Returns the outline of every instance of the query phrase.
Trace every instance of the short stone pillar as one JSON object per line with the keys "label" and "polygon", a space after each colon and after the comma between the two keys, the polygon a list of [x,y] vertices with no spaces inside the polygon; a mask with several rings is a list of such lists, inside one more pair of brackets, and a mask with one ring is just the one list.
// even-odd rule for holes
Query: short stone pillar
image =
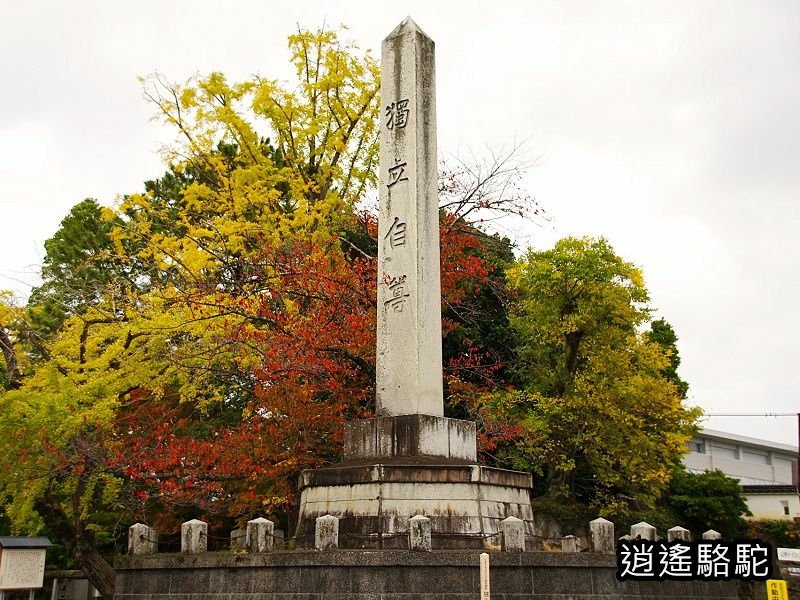
{"label": "short stone pillar", "polygon": [[718,540],[722,538],[722,535],[718,532],[712,529],[710,529],[702,534],[702,540]]}
{"label": "short stone pillar", "polygon": [[273,539],[274,523],[267,519],[260,517],[247,522],[246,539],[247,550],[251,554],[256,554],[273,551]]}
{"label": "short stone pillar", "polygon": [[610,553],[615,553],[614,523],[603,518],[598,518],[593,520],[589,523],[591,535],[592,546],[593,552]]}
{"label": "short stone pillar", "polygon": [[678,540],[687,542],[691,541],[691,535],[689,530],[684,528],[680,526],[675,526],[667,531],[667,541],[672,542]]}
{"label": "short stone pillar", "polygon": [[432,550],[431,539],[431,519],[422,515],[417,515],[409,519],[409,548],[413,551],[420,551],[429,552]]}
{"label": "short stone pillar", "polygon": [[502,539],[501,545],[504,552],[525,552],[525,525],[523,520],[513,516],[510,516],[500,522],[501,527]]}
{"label": "short stone pillar", "polygon": [[282,550],[286,549],[285,532],[281,529],[274,529],[273,536],[274,543],[273,544],[273,549],[278,550]]}
{"label": "short stone pillar", "polygon": [[197,519],[193,519],[181,525],[181,553],[193,554],[202,553],[207,552],[207,543],[208,537],[207,532],[208,524]]}
{"label": "short stone pillar", "polygon": [[339,525],[339,518],[328,514],[316,519],[315,540],[315,549],[325,551],[338,549]]}
{"label": "short stone pillar", "polygon": [[141,523],[137,523],[129,527],[128,546],[128,554],[133,555],[147,555],[157,553],[158,549],[158,533],[150,527]]}
{"label": "short stone pillar", "polygon": [[655,541],[656,535],[656,529],[657,528],[643,521],[631,526],[630,537],[634,540],[640,539],[645,540]]}
{"label": "short stone pillar", "polygon": [[246,549],[246,530],[239,528],[230,531],[230,549],[233,551],[240,551]]}
{"label": "short stone pillar", "polygon": [[562,540],[562,552],[567,553],[574,553],[578,552],[578,545],[579,537],[572,535],[566,535]]}

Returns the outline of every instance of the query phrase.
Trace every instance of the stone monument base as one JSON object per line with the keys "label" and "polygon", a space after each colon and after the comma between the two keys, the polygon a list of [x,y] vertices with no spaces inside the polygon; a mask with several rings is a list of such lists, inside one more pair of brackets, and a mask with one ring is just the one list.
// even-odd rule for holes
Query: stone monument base
{"label": "stone monument base", "polygon": [[350,421],[345,424],[344,461],[365,460],[375,461],[405,457],[431,457],[447,459],[457,459],[476,462],[476,426],[474,422],[422,414],[397,415]]}
{"label": "stone monument base", "polygon": [[[414,552],[410,551],[362,552],[277,551],[258,555],[215,553],[196,555],[166,554],[150,556],[117,556],[114,566],[117,572],[117,599],[124,600],[331,600],[471,600],[480,598],[479,551]],[[618,581],[615,576],[617,566],[614,554],[532,552],[528,553],[492,553],[490,573],[492,600],[686,600],[737,600],[746,596],[739,594],[736,581]],[[758,583],[755,597],[765,598],[763,583]]]}
{"label": "stone monument base", "polygon": [[298,547],[313,547],[316,518],[329,514],[339,518],[339,544],[340,548],[387,549],[408,549],[409,519],[419,514],[431,519],[433,549],[467,549],[500,546],[500,522],[511,515],[523,520],[527,534],[533,535],[533,516],[530,502],[531,474],[481,466],[476,463],[475,423],[426,415],[406,415],[394,417],[382,417],[348,423],[345,438],[345,462],[329,467],[303,472],[300,483],[301,493],[300,515],[296,537]]}

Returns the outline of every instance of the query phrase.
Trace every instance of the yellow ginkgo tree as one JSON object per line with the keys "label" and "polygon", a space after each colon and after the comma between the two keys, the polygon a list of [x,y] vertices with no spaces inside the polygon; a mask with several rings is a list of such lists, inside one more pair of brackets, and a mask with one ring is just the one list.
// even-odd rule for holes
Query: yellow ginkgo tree
{"label": "yellow ginkgo tree", "polygon": [[[300,309],[269,291],[279,277],[286,277],[284,256],[304,256],[296,249],[319,243],[338,250],[337,236],[355,220],[354,205],[374,183],[377,157],[378,67],[373,57],[340,40],[336,31],[299,31],[288,39],[296,78],[290,85],[262,77],[231,84],[218,72],[177,86],[157,75],[143,79],[146,96],[153,102],[157,116],[176,129],[180,140],[164,151],[170,169],[162,179],[145,183],[145,192],[124,196],[116,208],[101,209],[89,199],[76,207],[49,248],[45,282],[24,310],[0,298],[0,348],[3,357],[0,393],[0,507],[15,531],[35,532],[44,524],[105,597],[114,597],[114,572],[97,549],[97,536],[108,531],[115,518],[132,516],[129,465],[119,461],[137,428],[123,419],[168,397],[184,414],[237,413],[240,422],[246,410],[241,394],[253,393],[256,354],[248,346],[248,330],[268,332],[278,326],[262,314],[288,315]],[[282,260],[267,260],[267,248]]]}

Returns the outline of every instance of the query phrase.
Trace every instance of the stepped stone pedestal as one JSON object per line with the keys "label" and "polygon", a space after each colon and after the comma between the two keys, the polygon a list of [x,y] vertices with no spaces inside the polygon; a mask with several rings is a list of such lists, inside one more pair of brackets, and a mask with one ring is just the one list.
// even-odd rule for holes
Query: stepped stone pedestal
{"label": "stepped stone pedestal", "polygon": [[301,507],[297,541],[299,547],[313,547],[315,518],[329,514],[339,517],[339,548],[408,548],[408,535],[411,518],[420,515],[431,518],[432,548],[481,548],[501,545],[502,521],[511,515],[522,520],[527,534],[533,535],[533,516],[529,496],[532,483],[531,474],[480,466],[476,460],[475,423],[426,415],[405,415],[356,421],[347,424],[345,443],[345,461],[334,466],[304,472],[301,479]]}

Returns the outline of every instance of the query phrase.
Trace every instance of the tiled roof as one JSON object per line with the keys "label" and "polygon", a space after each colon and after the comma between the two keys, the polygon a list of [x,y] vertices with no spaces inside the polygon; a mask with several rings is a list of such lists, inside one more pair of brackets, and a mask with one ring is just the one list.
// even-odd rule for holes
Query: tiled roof
{"label": "tiled roof", "polygon": [[0,547],[5,548],[46,548],[52,546],[52,544],[48,538],[42,537],[26,537],[0,536]]}

